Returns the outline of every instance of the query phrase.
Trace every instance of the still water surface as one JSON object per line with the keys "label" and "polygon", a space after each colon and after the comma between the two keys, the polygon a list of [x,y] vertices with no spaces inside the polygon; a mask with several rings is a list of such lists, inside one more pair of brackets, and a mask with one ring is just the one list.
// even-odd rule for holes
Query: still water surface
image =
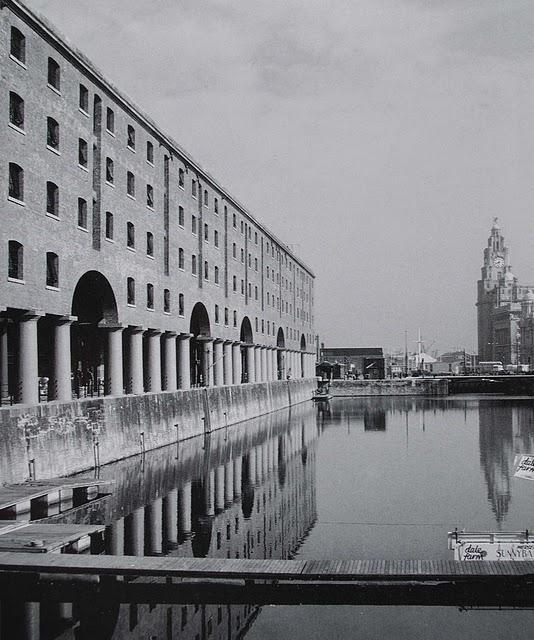
{"label": "still water surface", "polygon": [[[447,547],[447,532],[455,529],[508,531],[533,529],[534,483],[512,477],[515,453],[534,453],[534,401],[527,399],[459,397],[442,399],[373,398],[365,399],[335,399],[322,409],[308,403],[199,438],[102,468],[102,476],[116,479],[113,497],[78,513],[77,521],[102,521],[109,525],[106,537],[108,553],[136,555],[170,554],[177,556],[328,559],[453,559]],[[249,640],[272,638],[533,638],[534,616],[531,611],[460,610],[443,607],[278,606],[274,607],[199,605],[121,605],[119,609],[89,613],[82,607],[56,609],[43,603],[33,610],[33,624],[25,623],[25,634],[31,626],[35,638],[192,639],[245,637]],[[3,628],[12,628],[16,621],[3,615]]]}

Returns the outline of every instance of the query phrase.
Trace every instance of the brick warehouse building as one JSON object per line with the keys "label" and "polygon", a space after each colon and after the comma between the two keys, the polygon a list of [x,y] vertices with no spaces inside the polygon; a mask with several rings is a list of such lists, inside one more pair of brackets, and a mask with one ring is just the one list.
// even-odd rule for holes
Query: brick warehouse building
{"label": "brick warehouse building", "polygon": [[2,194],[0,260],[5,275],[0,280],[0,379],[2,399],[34,404],[41,399],[71,400],[73,388],[113,394],[131,393],[314,376],[314,273],[115,87],[79,52],[66,43],[50,25],[16,0],[0,3],[2,111],[0,173]]}

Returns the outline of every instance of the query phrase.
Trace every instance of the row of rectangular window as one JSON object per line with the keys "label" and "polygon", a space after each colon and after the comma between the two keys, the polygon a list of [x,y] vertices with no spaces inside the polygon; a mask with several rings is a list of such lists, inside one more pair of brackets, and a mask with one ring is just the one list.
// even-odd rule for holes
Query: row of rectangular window
{"label": "row of rectangular window", "polygon": [[[10,55],[25,66],[26,61],[26,40],[24,35],[20,30],[15,27],[11,27],[11,36]],[[47,67],[47,81],[49,86],[59,92],[61,87],[61,71],[60,66],[57,61],[49,56]],[[79,108],[85,113],[89,114],[89,91],[86,86],[80,83],[79,88]],[[114,133],[115,125],[114,113],[112,109],[108,107],[106,115],[106,128],[110,133]],[[135,128],[131,125],[127,125],[127,134],[126,139],[127,145],[130,149],[135,150]],[[146,154],[146,161],[152,164],[154,163],[154,146],[151,141],[147,141]]]}
{"label": "row of rectangular window", "polygon": [[[8,277],[15,280],[24,281],[24,264],[23,253],[24,249],[22,244],[14,240],[8,241]],[[46,252],[46,285],[55,288],[59,288],[59,256],[53,252]],[[135,279],[130,276],[127,280],[127,303],[135,306],[136,296]],[[154,310],[154,286],[151,282],[146,284],[146,304],[148,309]],[[164,289],[163,302],[163,310],[167,313],[171,312],[170,290]],[[184,300],[184,295],[179,293],[178,302],[178,311],[179,315],[183,316],[185,311]],[[219,307],[215,304],[215,322],[219,323]],[[225,324],[228,324],[228,309],[225,307]],[[236,319],[236,313],[234,310],[234,315]]]}
{"label": "row of rectangular window", "polygon": [[[26,57],[25,35],[15,27],[11,27],[11,56],[25,65]],[[49,57],[47,74],[48,84],[56,90],[60,91],[61,73],[60,66],[53,58]],[[22,130],[24,123],[24,102],[20,96],[14,93],[13,106],[14,115],[12,123]],[[49,131],[50,147],[58,149],[59,145],[59,124],[49,117],[52,121],[49,125]],[[81,83],[79,89],[79,108],[88,114],[89,106],[89,90]],[[136,134],[134,126],[130,124],[127,127],[126,143],[128,148],[135,151],[136,143]],[[106,127],[109,132],[114,134],[115,128],[114,110],[107,106],[106,119]],[[87,143],[80,138],[79,158],[81,167],[87,165]],[[152,141],[147,141],[146,158],[149,163],[154,164],[154,147]],[[179,168],[179,186],[183,188],[185,183],[184,169]],[[192,178],[192,196],[197,198],[197,181]],[[204,190],[203,197],[205,206],[209,205],[209,196],[208,191]],[[214,198],[214,210],[217,215],[219,211],[218,198]],[[237,229],[237,215],[233,213],[233,227]],[[241,219],[241,233],[244,233],[245,222]],[[258,245],[258,233],[255,231],[254,238],[255,244]],[[153,200],[150,205],[147,187],[147,206],[153,207]],[[274,244],[271,243],[271,254],[274,259]],[[251,240],[251,228],[249,224],[248,231],[248,236]],[[293,266],[290,260],[289,267],[291,271]],[[284,262],[288,266],[287,254]],[[267,253],[269,253],[269,246],[267,242]],[[130,189],[128,190],[129,195],[133,195]],[[107,182],[113,183],[113,178]]]}
{"label": "row of rectangular window", "polygon": [[[131,277],[127,277],[127,304],[133,307],[136,303],[136,286],[135,279]],[[146,305],[148,310],[154,310],[154,285],[151,283],[147,283],[146,288]],[[171,298],[170,289],[165,288],[163,292],[163,309],[164,313],[171,313]],[[184,314],[184,295],[179,293],[178,304],[178,314],[183,317]]]}
{"label": "row of rectangular window", "polygon": [[[17,163],[9,163],[9,190],[8,188],[9,197],[20,202],[24,202],[24,170]],[[59,214],[59,187],[51,181],[47,181],[47,212],[57,217]],[[135,179],[132,173],[128,171],[128,195],[135,196]],[[153,208],[154,204],[154,194],[152,185],[147,185],[147,207]],[[80,152],[82,155],[83,151],[81,148]],[[84,157],[81,157],[82,162]]]}
{"label": "row of rectangular window", "polygon": [[[11,239],[8,243],[8,277],[13,280],[24,281],[24,246],[19,242]],[[59,288],[59,259],[57,254],[53,252],[46,252],[46,287]]]}
{"label": "row of rectangular window", "polygon": [[[22,202],[24,198],[23,187],[23,176],[22,169],[14,163],[10,163],[10,173],[9,196]],[[47,201],[46,212],[58,218],[59,212],[59,189],[55,183],[47,181]],[[79,198],[78,203],[78,226],[86,229],[87,223],[87,203],[83,199]],[[135,234],[133,222],[128,222],[127,239],[128,237],[128,247],[134,248],[135,244]],[[149,247],[149,235],[147,238],[147,255],[153,255],[153,236]],[[113,235],[112,228],[112,219],[109,225],[107,220],[106,229],[111,228],[111,233],[106,232],[106,237],[112,239]],[[288,289],[292,290],[292,283],[283,277],[283,285]],[[214,229],[214,242],[215,246],[219,247],[218,231]],[[204,230],[205,241],[209,239],[209,232],[208,225],[205,223]],[[233,243],[232,250],[233,257],[237,259],[237,248],[235,243]],[[258,272],[258,259],[254,258],[254,269]],[[248,257],[249,266],[252,267],[252,258],[250,253]],[[244,262],[244,250],[241,248],[241,262]],[[274,283],[274,269],[270,272]],[[180,207],[180,218],[183,214],[183,208]],[[268,279],[269,277],[269,266],[266,271]],[[149,198],[146,202],[153,202]]]}
{"label": "row of rectangular window", "polygon": [[[17,29],[12,26],[11,39],[11,55],[20,61],[25,63],[25,36]],[[24,125],[24,100],[19,96],[13,93],[12,110],[14,114],[12,122],[22,130]],[[60,87],[60,66],[54,59],[48,58],[48,83],[59,91]],[[59,148],[59,124],[49,117],[49,147]],[[79,106],[83,111],[88,112],[89,106],[89,91],[84,85],[80,83]],[[130,123],[127,127],[127,147],[134,151],[136,146],[136,134],[135,129]],[[106,117],[106,129],[111,133],[115,133],[115,122],[114,111],[107,106]],[[153,164],[154,160],[154,148],[152,142],[147,141],[147,161]],[[184,188],[185,182],[184,169],[179,169],[179,186]],[[197,198],[197,181],[192,178],[192,196]],[[209,201],[208,190],[204,190],[204,205],[208,207]],[[219,214],[218,198],[214,198],[214,213]],[[236,227],[236,217],[234,213],[233,223]],[[113,178],[107,182],[113,182]],[[257,244],[257,232],[255,239]]]}
{"label": "row of rectangular window", "polygon": [[[135,182],[135,176],[131,171],[127,171],[126,178],[126,191],[128,196],[135,198],[136,191]],[[106,156],[106,182],[111,185],[114,185],[114,161],[110,158]],[[152,209],[154,208],[154,189],[152,185],[148,184],[146,186],[146,206]]]}
{"label": "row of rectangular window", "polygon": [[[46,209],[48,214],[57,217],[59,212],[59,189],[53,182],[47,182],[47,202]],[[87,203],[84,199],[78,198],[78,227],[87,228]],[[10,196],[18,200],[23,200],[23,194],[18,189],[17,172],[14,172],[12,181],[11,166],[21,168],[10,163]],[[127,248],[135,249],[135,225],[131,222],[127,222]],[[106,239],[113,239],[113,214],[106,212]],[[153,257],[154,253],[154,238],[152,232],[147,232],[147,243],[146,250],[148,256]],[[184,256],[183,249],[179,248],[179,268],[184,269]],[[192,274],[197,275],[197,256],[192,255]],[[209,281],[209,262],[204,261],[204,279]],[[219,285],[219,267],[214,266],[214,283]],[[233,291],[237,292],[236,276],[233,276]],[[289,310],[287,301],[285,305],[285,312],[292,313],[292,304]],[[244,294],[244,281],[241,279],[241,293]],[[258,300],[258,287],[255,286],[255,300]],[[249,296],[252,297],[251,285],[249,282]],[[280,308],[278,300],[276,307]]]}
{"label": "row of rectangular window", "polygon": [[[48,214],[58,217],[59,211],[59,190],[56,184],[49,181],[47,184],[47,201],[46,210]],[[10,167],[10,186],[9,195],[13,198],[19,200],[23,200],[23,192],[21,192],[19,183],[20,173],[13,170],[13,180],[11,166],[21,168],[11,162]],[[78,226],[82,228],[87,228],[87,202],[82,198],[78,198]],[[127,244],[128,248],[135,249],[135,225],[131,222],[127,222]],[[113,239],[113,214],[106,212],[106,238]],[[152,232],[147,232],[147,255],[154,256],[154,240]],[[179,249],[179,267],[183,269],[184,265],[183,249]],[[209,280],[209,266],[207,261],[204,262],[204,279]],[[217,285],[219,282],[219,269],[216,265],[214,269],[214,280]],[[196,275],[196,256],[192,255],[192,272]],[[256,271],[258,267],[256,258],[255,263]],[[236,291],[235,281],[234,283],[234,291]],[[256,286],[256,299],[258,299],[257,292]],[[249,255],[249,265],[250,263],[250,253]]]}

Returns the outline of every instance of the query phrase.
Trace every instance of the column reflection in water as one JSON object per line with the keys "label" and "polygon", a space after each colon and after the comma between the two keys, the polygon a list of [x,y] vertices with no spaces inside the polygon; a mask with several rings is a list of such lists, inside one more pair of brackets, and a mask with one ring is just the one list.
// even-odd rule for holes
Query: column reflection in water
{"label": "column reflection in water", "polygon": [[145,555],[160,555],[162,551],[162,498],[158,498],[146,506],[145,511]]}
{"label": "column reflection in water", "polygon": [[178,548],[178,489],[174,487],[163,500],[163,524],[165,547],[166,551],[172,550]]}
{"label": "column reflection in water", "polygon": [[[315,483],[315,448],[317,437],[313,407],[302,407],[291,412],[279,412],[239,427],[212,433],[208,441],[189,441],[183,445],[177,458],[175,446],[146,453],[143,466],[135,459],[121,461],[102,470],[105,476],[115,478],[114,492],[110,499],[110,519],[106,533],[106,549],[109,554],[187,556],[229,558],[292,558],[316,519]],[[68,637],[85,638],[101,637],[117,639],[155,637],[162,638],[239,637],[256,617],[259,608],[249,605],[159,605],[155,606],[96,602],[71,607],[57,604],[46,616],[39,615],[39,604],[26,604],[19,624],[25,628],[16,637],[61,639]],[[65,628],[72,624],[72,633],[65,635]]]}

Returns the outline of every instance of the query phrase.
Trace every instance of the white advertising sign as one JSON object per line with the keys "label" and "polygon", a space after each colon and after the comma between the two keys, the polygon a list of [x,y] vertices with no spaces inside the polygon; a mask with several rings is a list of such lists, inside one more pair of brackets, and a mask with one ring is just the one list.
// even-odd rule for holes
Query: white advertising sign
{"label": "white advertising sign", "polygon": [[534,455],[518,455],[515,459],[516,470],[514,474],[516,478],[517,477],[529,479],[534,481]]}
{"label": "white advertising sign", "polygon": [[495,533],[454,531],[449,534],[449,549],[453,550],[455,560],[462,561],[519,561],[534,560],[534,541],[529,536],[528,531],[518,532],[499,532]]}
{"label": "white advertising sign", "polygon": [[501,560],[516,561],[534,560],[534,543],[524,543],[504,542],[496,543],[474,542],[466,542],[457,546],[455,550],[455,559],[462,561],[480,560],[487,561],[497,561]]}

